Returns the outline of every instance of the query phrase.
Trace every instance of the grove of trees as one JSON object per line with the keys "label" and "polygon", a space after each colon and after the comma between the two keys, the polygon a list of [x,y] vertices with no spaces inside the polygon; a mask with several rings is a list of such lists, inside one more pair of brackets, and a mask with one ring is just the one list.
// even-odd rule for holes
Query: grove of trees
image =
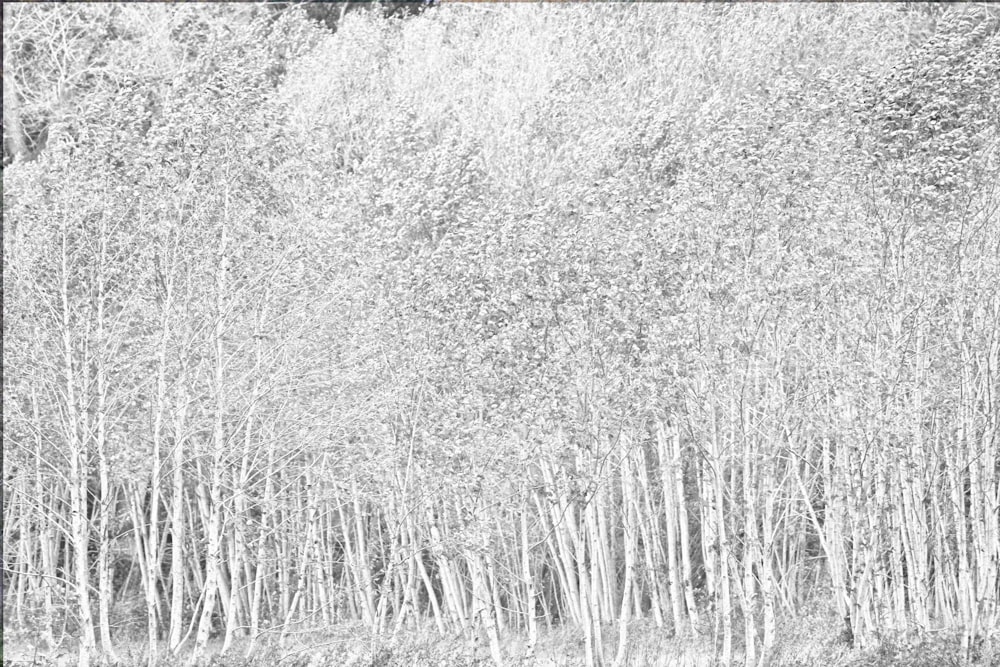
{"label": "grove of trees", "polygon": [[636,619],[649,619],[661,633],[704,641],[720,664],[776,665],[781,627],[805,613],[821,613],[859,650],[886,638],[955,631],[968,661],[997,639],[1000,608],[1000,11],[985,5],[441,5],[411,18],[350,11],[332,33],[294,6],[202,4],[28,4],[4,8],[3,331],[3,597],[5,629],[34,628],[44,640],[78,639],[80,665],[116,660],[123,642],[145,637],[149,663],[198,662],[211,652],[245,651],[314,629],[353,622],[387,636],[417,628],[480,639],[494,663],[512,660],[505,637],[524,636],[529,655],[541,634],[565,625],[581,630],[586,665],[625,664]]}

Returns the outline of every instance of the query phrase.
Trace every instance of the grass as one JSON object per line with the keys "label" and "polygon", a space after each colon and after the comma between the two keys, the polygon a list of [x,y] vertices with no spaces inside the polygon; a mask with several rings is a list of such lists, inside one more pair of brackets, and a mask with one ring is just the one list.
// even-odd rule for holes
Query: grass
{"label": "grass", "polygon": [[[219,655],[220,641],[212,642],[203,667],[482,667],[492,666],[485,640],[473,640],[460,636],[442,636],[426,631],[405,631],[396,636],[375,636],[355,624],[300,634],[280,648],[276,642],[260,642],[250,657],[246,657],[246,639],[240,639],[226,655]],[[959,636],[955,633],[939,633],[915,640],[885,639],[878,647],[864,651],[852,649],[843,642],[838,625],[825,616],[815,615],[788,622],[779,629],[772,667],[946,667],[962,665]],[[647,620],[630,624],[626,665],[633,667],[710,667],[721,663],[709,637],[673,638]],[[504,641],[504,656],[511,667],[583,667],[583,633],[576,628],[556,628],[542,633],[532,656],[528,656],[525,638],[511,633]],[[27,633],[7,632],[6,665],[13,667],[52,667],[75,664],[75,646],[67,642],[48,650],[35,650]],[[118,650],[120,667],[146,664],[144,641],[123,642]],[[991,646],[984,642],[975,648],[973,665],[1000,667],[1000,651],[995,640]],[[604,631],[606,664],[611,664],[617,644],[617,628],[609,626]],[[187,660],[164,654],[157,664],[167,667]],[[742,665],[742,649],[736,632],[734,664]]]}

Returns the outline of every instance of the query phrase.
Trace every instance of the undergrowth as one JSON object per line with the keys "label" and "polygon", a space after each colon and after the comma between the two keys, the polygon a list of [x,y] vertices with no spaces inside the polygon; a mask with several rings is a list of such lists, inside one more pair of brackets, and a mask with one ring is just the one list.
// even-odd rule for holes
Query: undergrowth
{"label": "undergrowth", "polygon": [[[260,642],[248,655],[246,639],[235,642],[232,650],[220,656],[221,641],[209,646],[209,653],[201,667],[486,667],[493,664],[485,641],[421,631],[404,631],[395,636],[374,636],[354,626],[305,634],[282,648],[275,642]],[[960,638],[957,633],[936,633],[918,638],[883,638],[876,648],[853,649],[844,642],[838,627],[829,617],[813,615],[787,622],[778,628],[778,639],[770,664],[774,667],[954,667],[962,665],[1000,667],[998,642],[981,641],[972,648],[970,662],[963,662]],[[624,664],[633,667],[711,667],[721,664],[721,640],[710,627],[699,637],[675,637],[646,620],[631,623]],[[585,664],[582,631],[567,627],[540,632],[538,644],[529,655],[526,638],[511,633],[504,641],[505,664],[514,667],[581,667]],[[7,633],[8,644],[4,664],[10,667],[61,667],[75,663],[75,649],[69,641],[47,650],[38,650],[24,633]],[[115,662],[97,660],[92,664],[125,667],[147,665],[145,643],[136,641],[122,644]],[[604,627],[604,663],[612,665],[617,649],[617,627]],[[178,658],[163,650],[154,667],[171,667],[178,664]],[[734,637],[734,665],[743,664],[742,645],[738,631]]]}

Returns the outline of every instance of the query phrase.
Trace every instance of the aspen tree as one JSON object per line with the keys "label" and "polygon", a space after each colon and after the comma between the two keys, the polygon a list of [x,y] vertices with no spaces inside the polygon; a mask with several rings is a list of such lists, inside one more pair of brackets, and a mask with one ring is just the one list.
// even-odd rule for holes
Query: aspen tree
{"label": "aspen tree", "polygon": [[256,313],[253,335],[254,341],[254,362],[251,374],[255,377],[244,417],[242,449],[238,469],[233,472],[233,529],[229,540],[232,550],[229,566],[233,597],[227,613],[224,641],[221,651],[223,654],[231,647],[246,586],[251,585],[248,579],[244,584],[242,577],[246,558],[247,542],[244,519],[247,509],[246,488],[249,483],[253,437],[257,427],[255,410],[262,394],[260,375],[263,371],[263,335],[261,331],[265,307],[261,304]]}
{"label": "aspen tree", "polygon": [[[597,521],[599,534],[597,544],[600,558],[602,589],[602,616],[608,623],[612,622],[617,619],[616,605],[618,601],[617,566],[611,521],[613,514],[609,497],[613,488],[610,481],[601,481],[598,485],[596,500]],[[610,451],[603,456],[611,457],[614,453]]]}
{"label": "aspen tree", "polygon": [[214,408],[211,455],[209,464],[208,519],[205,525],[207,535],[206,572],[203,591],[204,600],[199,621],[192,661],[200,660],[204,653],[212,626],[216,601],[219,594],[222,564],[221,540],[222,536],[222,501],[223,463],[226,447],[225,412],[229,406],[226,394],[226,361],[224,339],[230,297],[227,284],[229,257],[230,193],[228,182],[224,187],[223,200],[216,257],[214,318],[212,335]]}
{"label": "aspen tree", "polygon": [[694,634],[698,634],[699,617],[694,590],[693,570],[691,562],[691,543],[689,531],[689,519],[684,482],[684,474],[681,442],[679,428],[674,424],[670,440],[672,447],[671,453],[674,467],[674,488],[676,495],[676,505],[678,512],[678,520],[680,532],[681,570],[688,619],[691,630]]}
{"label": "aspen tree", "polygon": [[636,553],[638,540],[638,532],[636,506],[632,499],[633,491],[633,477],[631,469],[631,453],[625,448],[620,460],[620,480],[622,491],[622,501],[624,541],[624,577],[619,614],[619,631],[618,644],[613,665],[619,667],[624,664],[628,654],[628,625],[630,621],[633,595],[632,591],[635,584]]}
{"label": "aspen tree", "polygon": [[672,630],[675,635],[683,635],[686,623],[682,618],[681,606],[683,602],[680,577],[680,560],[677,553],[679,537],[677,495],[674,486],[676,480],[673,468],[676,463],[668,451],[667,434],[663,424],[657,424],[656,431],[663,494],[666,531],[667,553],[667,573],[670,595],[673,626]]}
{"label": "aspen tree", "polygon": [[528,636],[527,654],[532,656],[538,640],[535,582],[531,562],[531,546],[528,528],[528,499],[532,492],[526,487],[521,490],[523,498],[519,518],[520,540],[521,551],[520,570],[525,589],[524,596],[525,604],[524,609],[525,625]]}
{"label": "aspen tree", "polygon": [[731,555],[727,532],[724,509],[725,492],[723,462],[718,420],[715,405],[708,404],[712,430],[709,458],[713,471],[713,490],[715,533],[718,539],[717,547],[719,556],[719,610],[723,632],[722,663],[727,666],[732,664],[733,648],[732,642],[733,638],[730,566]]}
{"label": "aspen tree", "polygon": [[[753,570],[758,563],[757,542],[756,475],[756,468],[752,463],[755,456],[752,437],[744,431],[741,445],[742,451],[742,488],[744,517],[742,566],[743,570],[742,592],[743,602],[745,664],[754,666],[757,660],[756,649],[757,631],[756,622],[757,580]],[[749,413],[749,406],[745,405],[741,421],[742,429],[749,429],[751,417]]]}
{"label": "aspen tree", "polygon": [[171,320],[174,316],[173,310],[174,288],[174,272],[169,269],[163,287],[164,292],[161,296],[160,324],[156,349],[155,394],[152,419],[152,440],[151,465],[149,473],[149,508],[146,522],[147,532],[144,537],[145,551],[143,555],[146,562],[145,575],[148,657],[149,664],[155,664],[158,655],[159,613],[157,602],[157,594],[159,574],[159,561],[160,495],[164,425],[168,410],[167,365],[167,353],[171,330]]}
{"label": "aspen tree", "polygon": [[107,658],[113,661],[117,659],[110,632],[110,609],[113,595],[110,564],[111,528],[117,497],[116,490],[112,488],[107,437],[108,403],[108,357],[115,357],[120,346],[108,341],[106,315],[108,252],[108,222],[106,214],[99,217],[96,287],[96,361],[95,378],[97,398],[94,436],[98,462],[99,492],[98,559],[98,624],[102,651]]}
{"label": "aspen tree", "polygon": [[186,428],[187,414],[186,374],[183,364],[177,380],[172,419],[173,443],[171,460],[172,464],[171,483],[170,527],[171,543],[171,600],[168,645],[170,651],[175,654],[179,651],[182,637],[185,581],[185,552],[184,543],[186,536],[184,513],[184,478]]}
{"label": "aspen tree", "polygon": [[54,642],[53,624],[55,620],[53,584],[56,575],[54,551],[54,546],[57,542],[53,535],[52,524],[47,515],[48,496],[52,493],[43,480],[42,428],[39,401],[37,390],[33,387],[30,391],[32,419],[36,429],[34,444],[34,465],[35,473],[34,486],[37,505],[39,532],[39,543],[42,585],[43,611],[41,630],[42,640],[52,646]]}
{"label": "aspen tree", "polygon": [[71,329],[70,276],[71,269],[69,228],[67,222],[63,220],[60,232],[61,255],[59,272],[62,322],[63,369],[65,381],[65,427],[68,438],[70,470],[69,475],[70,518],[75,592],[79,609],[81,632],[78,659],[78,667],[87,667],[96,646],[90,598],[89,565],[88,549],[90,533],[86,504],[89,469],[88,456],[80,434],[76,357]]}

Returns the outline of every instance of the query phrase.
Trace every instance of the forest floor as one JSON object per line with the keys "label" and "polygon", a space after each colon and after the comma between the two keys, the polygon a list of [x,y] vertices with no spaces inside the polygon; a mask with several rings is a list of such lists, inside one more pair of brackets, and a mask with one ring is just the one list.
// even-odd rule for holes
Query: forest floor
{"label": "forest floor", "polygon": [[[222,640],[210,643],[204,665],[211,667],[486,667],[492,665],[486,640],[472,641],[464,637],[443,637],[431,632],[402,631],[395,636],[376,636],[355,626],[345,626],[288,637],[285,646],[260,641],[248,657],[246,639],[239,639],[225,656],[218,655]],[[774,667],[948,667],[966,664],[1000,667],[1000,642],[978,646],[971,664],[961,660],[958,636],[939,632],[934,637],[907,641],[886,641],[872,650],[851,649],[844,641],[837,624],[830,617],[805,617],[782,629],[770,666]],[[710,637],[684,639],[669,637],[649,620],[631,623],[625,665],[636,667],[710,667],[721,664],[720,656],[713,651]],[[503,643],[506,664],[519,667],[583,667],[583,634],[575,629],[542,629],[533,655],[529,656],[525,639],[512,632]],[[6,631],[3,662],[6,667],[66,667],[76,664],[75,645],[70,640],[49,648],[36,645],[27,632]],[[145,643],[135,640],[119,646],[117,666],[146,665]],[[612,664],[617,646],[617,628],[607,627],[604,634],[605,664]],[[188,664],[187,654],[177,657],[166,654],[157,663],[162,666]],[[736,645],[733,665],[743,665],[742,646]]]}

